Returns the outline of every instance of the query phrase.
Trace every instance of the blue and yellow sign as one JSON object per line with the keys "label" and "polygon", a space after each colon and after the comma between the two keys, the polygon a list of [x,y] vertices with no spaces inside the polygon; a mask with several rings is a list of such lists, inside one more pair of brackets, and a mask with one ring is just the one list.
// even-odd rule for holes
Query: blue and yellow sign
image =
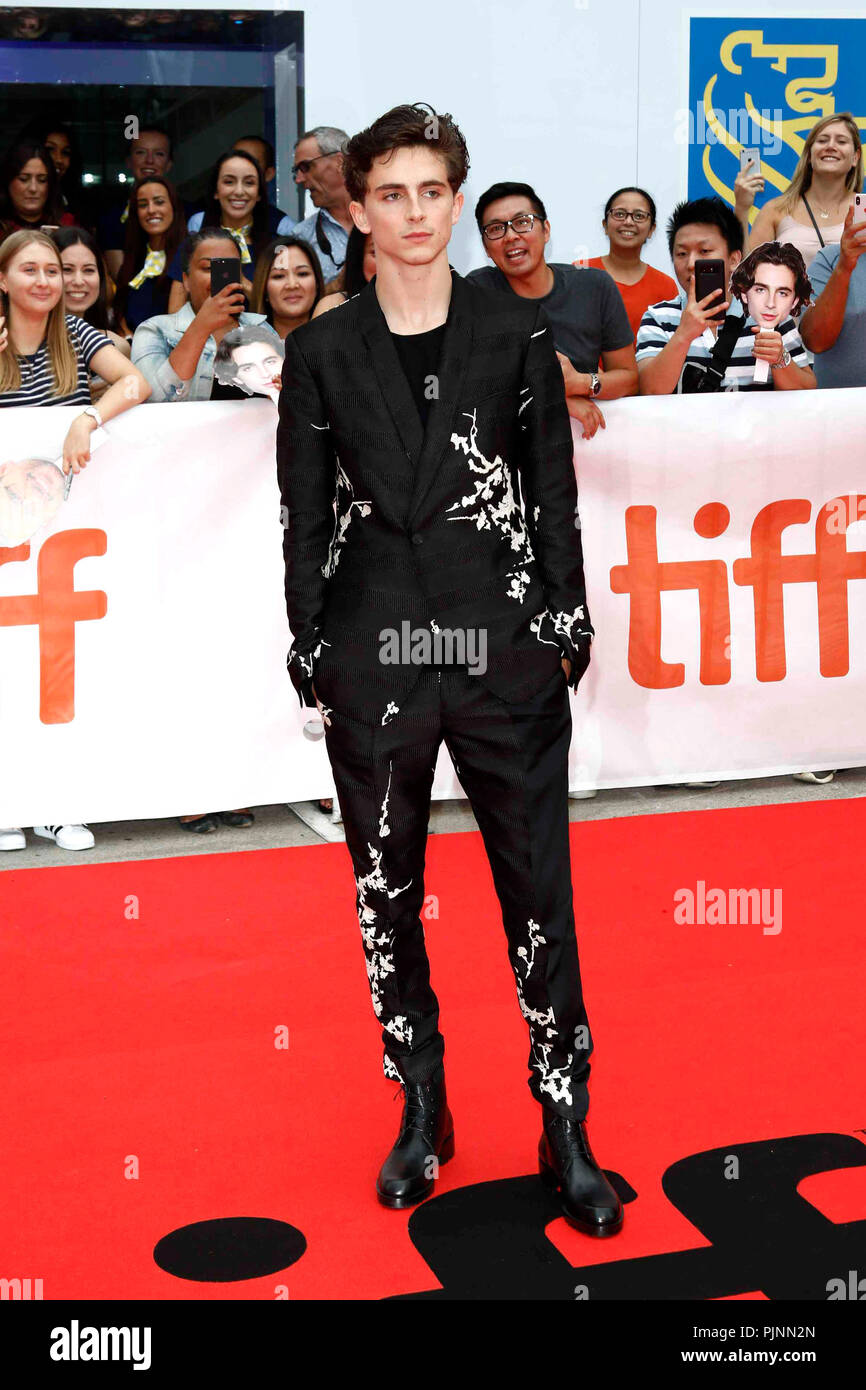
{"label": "blue and yellow sign", "polygon": [[689,141],[688,198],[717,194],[733,207],[734,181],[740,168],[740,150],[759,145],[765,188],[751,214],[752,222],[762,204],[787,189],[810,129],[819,120],[838,111],[852,111],[863,136],[866,132],[866,19],[762,19],[692,18],[690,24],[689,84],[690,107],[677,138]]}

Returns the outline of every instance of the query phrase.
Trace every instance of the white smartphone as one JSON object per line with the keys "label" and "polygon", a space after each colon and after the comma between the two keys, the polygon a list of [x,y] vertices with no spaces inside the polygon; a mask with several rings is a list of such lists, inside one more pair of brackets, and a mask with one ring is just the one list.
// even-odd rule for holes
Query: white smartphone
{"label": "white smartphone", "polygon": [[855,193],[854,197],[853,220],[853,226],[866,224],[866,194],[862,193]]}
{"label": "white smartphone", "polygon": [[740,155],[740,168],[741,172],[745,170],[748,164],[752,162],[754,166],[752,173],[760,173],[760,147],[742,147]]}

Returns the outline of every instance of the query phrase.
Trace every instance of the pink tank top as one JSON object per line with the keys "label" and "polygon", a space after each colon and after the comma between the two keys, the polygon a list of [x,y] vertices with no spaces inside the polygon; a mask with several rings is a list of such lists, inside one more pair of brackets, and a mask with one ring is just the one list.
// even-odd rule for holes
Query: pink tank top
{"label": "pink tank top", "polygon": [[[811,225],[805,226],[787,214],[779,221],[776,237],[778,241],[795,245],[802,254],[807,270],[822,248],[817,234]],[[827,246],[840,243],[845,223],[823,226],[819,223],[822,238]]]}

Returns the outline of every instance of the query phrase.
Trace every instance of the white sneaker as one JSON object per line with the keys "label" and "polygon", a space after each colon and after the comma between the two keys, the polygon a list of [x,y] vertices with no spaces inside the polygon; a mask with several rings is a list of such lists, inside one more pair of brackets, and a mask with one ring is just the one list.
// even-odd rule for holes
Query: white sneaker
{"label": "white sneaker", "polygon": [[21,828],[6,828],[0,830],[0,851],[6,851],[17,850],[26,848],[26,838]]}
{"label": "white sneaker", "polygon": [[587,789],[570,790],[568,794],[569,799],[591,799],[597,796],[597,788],[585,788]]}
{"label": "white sneaker", "polygon": [[77,851],[93,848],[95,844],[95,837],[85,824],[67,824],[50,826],[33,826],[34,833],[39,836],[53,840],[60,848]]}
{"label": "white sneaker", "polygon": [[793,778],[806,783],[823,785],[832,781],[835,775],[835,771],[824,771],[818,772],[806,771],[803,771],[792,774]]}

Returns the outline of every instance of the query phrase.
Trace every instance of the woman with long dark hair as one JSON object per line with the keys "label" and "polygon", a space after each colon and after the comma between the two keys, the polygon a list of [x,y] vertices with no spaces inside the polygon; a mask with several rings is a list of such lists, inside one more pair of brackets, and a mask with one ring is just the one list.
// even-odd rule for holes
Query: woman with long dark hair
{"label": "woman with long dark hair", "polygon": [[[127,359],[131,354],[131,345],[126,338],[113,331],[114,316],[109,307],[110,282],[102,253],[93,235],[86,229],[77,226],[59,228],[49,235],[60,253],[66,307],[68,312],[82,319],[92,327],[101,331]],[[108,383],[92,372],[89,376],[90,395],[93,403],[101,399],[108,387]]]}
{"label": "woman with long dark hair", "polygon": [[75,217],[64,209],[58,177],[50,154],[43,145],[34,140],[20,140],[11,147],[0,165],[0,241],[13,232],[20,230],[39,230],[43,226],[75,225]]}
{"label": "woman with long dark hair", "polygon": [[[247,296],[251,295],[257,255],[262,252],[275,233],[272,226],[263,171],[257,159],[246,150],[232,149],[221,156],[211,172],[210,185],[205,208],[191,216],[188,223],[188,232],[196,232],[203,226],[221,227],[230,233],[240,249],[242,286]],[[178,312],[186,300],[179,255],[169,265],[169,277],[174,281],[169,300],[169,313]],[[292,228],[291,218],[284,217],[275,230],[279,234],[287,234]]]}
{"label": "woman with long dark hair", "polygon": [[296,328],[310,319],[324,292],[324,279],[318,256],[308,242],[293,236],[275,238],[258,258],[251,299],[252,312],[265,314],[268,322],[283,340]]}
{"label": "woman with long dark hair", "polygon": [[28,138],[43,146],[49,153],[57,175],[62,206],[80,225],[86,225],[81,219],[83,215],[85,195],[82,183],[83,162],[77,138],[71,127],[61,122],[48,119],[32,123],[24,133],[23,138]]}
{"label": "woman with long dark hair", "polygon": [[161,175],[150,175],[136,181],[130,196],[125,238],[124,258],[117,276],[114,310],[123,332],[130,335],[145,320],[168,312],[171,284],[168,268],[186,233],[186,219],[182,203],[173,184]]}

